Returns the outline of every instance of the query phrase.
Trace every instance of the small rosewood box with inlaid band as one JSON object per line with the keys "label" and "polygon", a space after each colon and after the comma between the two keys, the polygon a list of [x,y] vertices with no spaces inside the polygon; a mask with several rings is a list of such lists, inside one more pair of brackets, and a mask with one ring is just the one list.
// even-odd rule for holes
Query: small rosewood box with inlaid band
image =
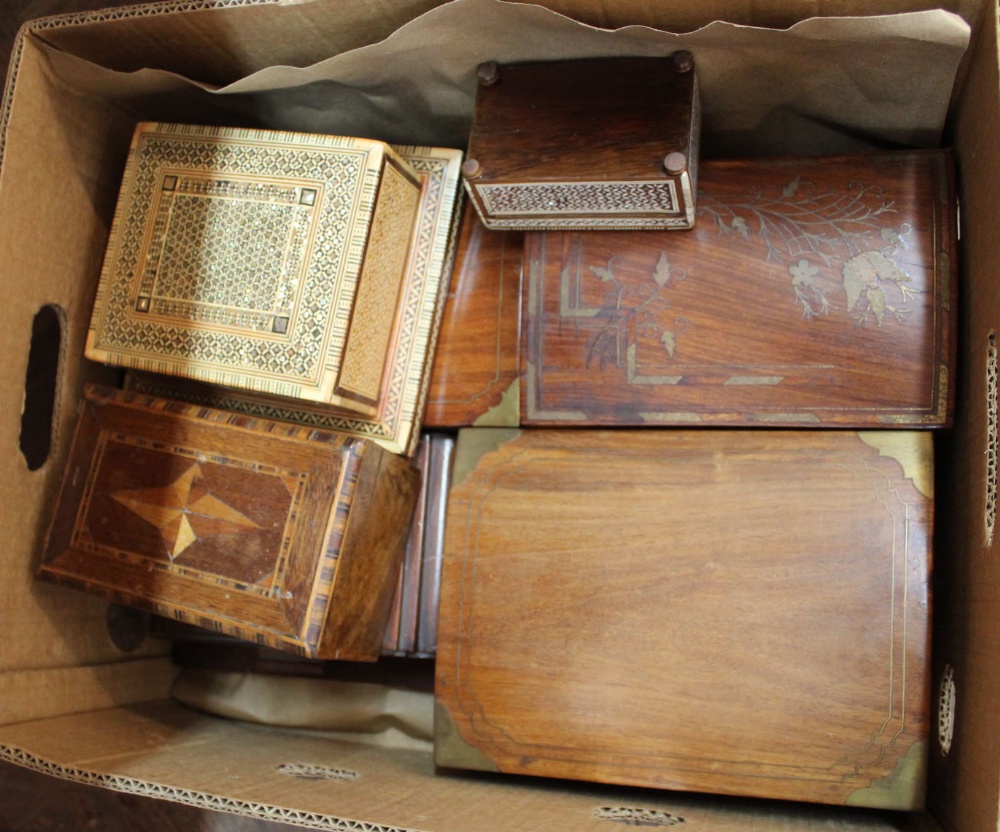
{"label": "small rosewood box with inlaid band", "polygon": [[700,117],[699,99],[694,57],[684,49],[666,57],[631,57],[502,64],[487,62],[478,67],[479,84],[466,161],[462,167],[467,191],[484,224],[493,229],[687,229],[694,223]]}
{"label": "small rosewood box with inlaid band", "polygon": [[362,438],[314,430],[146,396],[92,387],[87,389],[39,573],[43,578],[89,591],[114,601],[312,658],[375,660],[379,655],[418,487],[418,475],[408,461]]}
{"label": "small rosewood box with inlaid band", "polygon": [[869,431],[469,429],[460,431],[448,508],[436,662],[436,761],[443,766],[659,788],[898,809],[922,808],[929,723],[930,570],[933,504],[932,436],[929,432]]}
{"label": "small rosewood box with inlaid band", "polygon": [[941,150],[807,159],[705,162],[701,169],[696,227],[687,233],[537,232],[527,233],[523,317],[521,424],[699,425],[703,424],[870,427],[941,427],[950,424],[955,379],[956,213],[950,154]]}

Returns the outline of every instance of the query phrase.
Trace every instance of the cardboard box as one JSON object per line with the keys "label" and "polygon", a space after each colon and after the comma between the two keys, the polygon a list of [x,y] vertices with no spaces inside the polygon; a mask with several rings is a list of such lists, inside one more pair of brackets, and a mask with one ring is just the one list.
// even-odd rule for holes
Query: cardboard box
{"label": "cardboard box", "polygon": [[[948,107],[949,90],[931,89],[926,79],[956,54],[928,38],[920,16],[905,31],[887,34],[872,21],[830,21],[838,33],[852,32],[856,45],[781,30],[812,14],[838,17],[923,9],[923,0],[834,0],[801,4],[772,0],[718,2],[551,0],[553,10],[489,0],[460,0],[429,11],[436,0],[323,0],[266,3],[185,1],[105,14],[38,21],[21,33],[0,117],[0,259],[8,311],[1,329],[0,478],[3,583],[0,592],[0,758],[60,777],[250,815],[334,829],[496,830],[500,829],[607,830],[610,823],[709,829],[935,829],[974,832],[997,829],[1000,783],[1000,697],[995,696],[1000,638],[1000,565],[994,538],[998,420],[995,329],[1000,323],[1000,255],[994,228],[1000,191],[1000,103],[996,5],[982,0],[948,0],[947,5],[971,26],[971,47],[960,65],[944,139],[956,149],[962,202],[960,348],[955,429],[938,440],[938,528],[934,596],[933,694],[944,733],[932,732],[927,813],[898,815],[540,781],[435,772],[430,754],[377,748],[201,716],[169,700],[173,669],[163,643],[120,655],[107,636],[102,603],[33,580],[83,384],[105,378],[107,372],[82,360],[82,347],[129,139],[137,119],[188,119],[284,129],[320,129],[402,142],[462,147],[471,117],[476,65],[483,60],[538,59],[691,48],[700,61],[707,154],[790,150],[807,138],[809,153],[857,149],[856,136],[867,132],[875,143],[917,146],[936,143],[936,129],[901,118],[900,105]],[[749,54],[726,43],[736,37],[758,37],[761,54],[788,56],[816,72],[740,73],[728,58]],[[740,105],[752,87],[774,92],[794,88],[804,95],[797,108],[770,108],[761,132]],[[33,322],[41,309],[37,343],[57,343],[50,353],[55,405],[52,431],[45,429],[46,386],[24,383],[45,363],[31,347]],[[775,30],[728,29],[708,48],[702,28],[716,18]],[[826,104],[837,98],[851,118],[845,130],[824,131]],[[410,106],[403,115],[385,109],[387,88]],[[442,71],[441,60],[452,62],[432,93],[423,85]],[[907,66],[898,57],[913,47],[924,57]],[[692,33],[676,38],[656,35],[656,29]],[[33,446],[30,462],[17,448]],[[520,29],[505,25],[516,12]]]}

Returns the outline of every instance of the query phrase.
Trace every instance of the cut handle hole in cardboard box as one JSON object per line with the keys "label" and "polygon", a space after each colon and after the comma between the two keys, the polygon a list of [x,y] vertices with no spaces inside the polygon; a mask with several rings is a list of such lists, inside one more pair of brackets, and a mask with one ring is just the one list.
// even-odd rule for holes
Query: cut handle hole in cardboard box
{"label": "cut handle hole in cardboard box", "polygon": [[939,688],[938,717],[938,736],[940,749],[942,756],[946,756],[950,753],[954,737],[956,696],[955,672],[952,665],[946,663]]}
{"label": "cut handle hole in cardboard box", "polygon": [[992,546],[995,525],[997,502],[998,415],[997,350],[995,330],[988,333],[986,368],[987,447],[986,449],[987,471],[986,492],[984,521],[985,525],[985,546]]}
{"label": "cut handle hole in cardboard box", "polygon": [[318,780],[349,781],[356,780],[360,775],[356,772],[351,770],[334,768],[327,766],[302,763],[288,763],[277,765],[276,770],[280,773],[292,778],[308,780]]}
{"label": "cut handle hole in cardboard box", "polygon": [[19,442],[19,447],[30,471],[38,470],[48,459],[53,443],[53,415],[59,379],[63,342],[64,312],[56,305],[46,305],[41,307],[34,317],[27,365]]}

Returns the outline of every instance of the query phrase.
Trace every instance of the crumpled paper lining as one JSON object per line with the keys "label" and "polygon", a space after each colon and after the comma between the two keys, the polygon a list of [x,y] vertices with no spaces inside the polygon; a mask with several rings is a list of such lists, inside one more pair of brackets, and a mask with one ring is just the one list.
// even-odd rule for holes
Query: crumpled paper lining
{"label": "crumpled paper lining", "polygon": [[956,74],[970,37],[969,27],[959,16],[940,10],[876,17],[813,18],[781,31],[716,22],[694,32],[677,35],[637,25],[610,31],[585,25],[538,6],[494,0],[454,0],[419,17],[378,43],[349,51],[304,68],[275,65],[218,89],[159,69],[120,74],[51,48],[51,65],[64,84],[84,94],[112,96],[135,111],[137,118],[244,125],[373,137],[392,142],[464,147],[473,112],[478,62],[490,59],[502,62],[623,55],[663,55],[684,47],[695,53],[702,99],[704,158],[842,152],[899,147],[933,147],[939,145]]}
{"label": "crumpled paper lining", "polygon": [[433,697],[431,693],[375,684],[319,679],[188,669],[175,682],[172,692],[173,697],[188,707],[218,716],[272,726],[323,732],[331,737],[367,744],[425,751],[431,750],[433,737]]}

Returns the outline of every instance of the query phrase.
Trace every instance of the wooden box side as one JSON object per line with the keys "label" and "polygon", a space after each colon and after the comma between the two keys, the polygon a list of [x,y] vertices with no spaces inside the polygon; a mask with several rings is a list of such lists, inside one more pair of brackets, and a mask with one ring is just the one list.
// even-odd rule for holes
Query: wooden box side
{"label": "wooden box side", "polygon": [[419,474],[407,459],[389,453],[380,448],[369,445],[356,451],[361,457],[357,481],[336,560],[335,592],[326,609],[315,658],[375,661],[379,658],[397,583],[395,579],[401,566],[420,485]]}
{"label": "wooden box side", "polygon": [[430,383],[423,425],[429,428],[465,427],[474,424],[486,426],[510,426],[518,423],[521,286],[523,253],[523,234],[515,231],[489,231],[470,206],[463,216],[449,294],[446,302]]}
{"label": "wooden box side", "polygon": [[379,410],[384,404],[389,349],[397,318],[406,312],[401,307],[408,263],[412,253],[422,193],[424,185],[407,162],[387,146],[372,212],[359,277],[351,310],[347,336],[330,403],[369,415]]}

